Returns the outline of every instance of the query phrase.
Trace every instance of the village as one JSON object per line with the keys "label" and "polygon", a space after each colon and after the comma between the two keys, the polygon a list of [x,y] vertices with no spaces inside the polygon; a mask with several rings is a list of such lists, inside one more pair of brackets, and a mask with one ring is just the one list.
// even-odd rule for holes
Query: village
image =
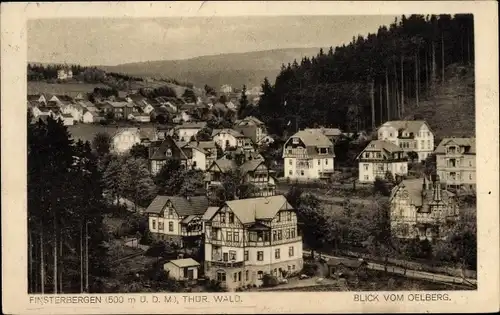
{"label": "village", "polygon": [[[386,22],[366,36],[353,36],[351,41],[289,59],[274,51],[199,57],[185,61],[164,61],[103,66],[27,63],[29,292],[123,293],[132,292],[315,291],[477,290],[477,266],[475,98],[473,18],[468,14],[434,16],[410,15]],[[273,55],[279,63],[271,77],[237,67],[244,62],[263,68]]]}
{"label": "village", "polygon": [[[112,96],[93,103],[88,100],[88,95],[28,95],[28,105],[34,123],[52,118],[59,120],[68,128],[95,127],[95,131],[85,134],[76,132],[73,138],[93,142],[99,132],[109,132],[109,153],[122,157],[129,155],[131,151],[142,147],[150,176],[156,176],[174,160],[182,170],[196,170],[203,174],[202,184],[189,193],[153,196],[149,205],[140,207],[125,198],[119,199],[134,216],[146,220],[147,225],[138,237],[131,232],[120,237],[122,246],[131,253],[131,259],[156,250],[170,278],[183,283],[197,283],[201,278],[213,281],[226,291],[275,286],[287,287],[296,279],[300,280],[298,286],[333,285],[335,279],[354,276],[357,280],[366,271],[372,257],[362,252],[339,257],[327,255],[321,258],[327,271],[318,271],[310,255],[313,248],[302,239],[303,229],[312,228],[300,222],[296,201],[286,200],[294,188],[306,191],[323,190],[318,195],[328,211],[345,211],[357,202],[366,205],[377,202],[372,195],[385,194],[390,218],[391,238],[434,242],[446,240],[448,233],[460,224],[464,197],[475,196],[475,138],[443,138],[436,145],[432,127],[422,120],[403,121],[399,120],[384,122],[372,135],[365,132],[349,133],[330,127],[305,128],[280,141],[267,133],[265,124],[254,116],[238,117],[239,99],[234,99],[231,86],[221,86],[219,98],[197,98],[195,102],[185,98],[163,97],[147,98],[137,93],[128,93],[121,98]],[[336,144],[347,140],[364,145],[355,155],[354,168],[336,167]],[[332,187],[344,192],[343,197],[330,197],[323,187]],[[166,124],[150,124],[152,117],[156,122],[160,112],[171,118]],[[103,121],[110,118],[127,122],[117,126],[103,125]],[[447,273],[454,284],[467,281],[460,275]],[[388,264],[406,276],[408,266]],[[208,120],[222,120],[218,128],[210,128]],[[229,194],[231,184],[247,187]],[[430,173],[420,170],[431,163],[435,166]],[[232,94],[233,100],[223,104],[220,100]],[[267,154],[272,147],[280,154]],[[381,268],[387,270],[387,264],[379,261]],[[218,191],[221,187],[225,194],[221,199]],[[244,91],[240,98],[250,95]],[[167,247],[172,253],[164,254]],[[236,176],[236,182],[228,182]]]}

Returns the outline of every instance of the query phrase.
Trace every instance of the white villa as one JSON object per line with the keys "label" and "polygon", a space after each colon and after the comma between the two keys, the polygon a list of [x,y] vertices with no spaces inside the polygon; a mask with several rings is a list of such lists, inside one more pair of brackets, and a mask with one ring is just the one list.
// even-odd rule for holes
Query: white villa
{"label": "white villa", "polygon": [[391,142],[403,149],[406,153],[413,152],[417,153],[419,162],[425,160],[434,150],[434,136],[428,124],[424,121],[388,121],[378,128],[378,140],[383,140]]}
{"label": "white villa", "polygon": [[333,143],[321,132],[301,130],[292,136],[285,142],[283,151],[284,165],[284,176],[291,179],[307,180],[325,178],[334,173],[334,156],[335,158]]}
{"label": "white villa", "polygon": [[408,174],[408,163],[406,154],[401,148],[390,142],[379,140],[372,140],[367,146],[358,156],[357,159],[359,163],[359,181],[365,183],[370,182],[374,182],[376,178],[385,179],[387,174],[390,173],[395,178],[398,176],[403,176]]}

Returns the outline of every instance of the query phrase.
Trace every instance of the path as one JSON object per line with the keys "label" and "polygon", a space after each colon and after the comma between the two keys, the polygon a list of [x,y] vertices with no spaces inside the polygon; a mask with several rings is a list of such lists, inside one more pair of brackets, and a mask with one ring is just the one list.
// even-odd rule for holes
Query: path
{"label": "path", "polygon": [[[433,273],[408,269],[404,273],[404,268],[395,266],[387,265],[387,271],[391,273],[398,274],[406,277],[447,283],[456,284],[462,284],[466,285],[471,286],[477,285],[477,280],[451,276],[447,275]],[[381,264],[368,262],[368,268],[375,270],[379,270],[384,271],[385,269],[384,265]],[[321,256],[324,258],[341,258],[335,256],[324,254],[322,252]],[[303,250],[304,253],[310,254],[310,251]]]}

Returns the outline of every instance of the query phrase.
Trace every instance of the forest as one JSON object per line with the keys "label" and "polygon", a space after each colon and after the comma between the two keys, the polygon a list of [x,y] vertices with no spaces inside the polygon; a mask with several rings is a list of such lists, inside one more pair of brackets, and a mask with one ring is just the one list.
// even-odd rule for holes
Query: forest
{"label": "forest", "polygon": [[336,127],[349,131],[372,130],[385,121],[403,118],[424,99],[432,95],[434,89],[446,80],[446,68],[453,64],[474,65],[474,33],[473,16],[469,14],[452,15],[413,15],[395,20],[389,27],[381,26],[376,33],[354,37],[349,44],[334,48],[330,47],[328,53],[321,50],[316,56],[284,65],[273,84],[266,77],[262,85],[263,93],[258,108],[254,114],[266,123],[272,134],[283,135],[285,130],[308,127],[319,125]]}

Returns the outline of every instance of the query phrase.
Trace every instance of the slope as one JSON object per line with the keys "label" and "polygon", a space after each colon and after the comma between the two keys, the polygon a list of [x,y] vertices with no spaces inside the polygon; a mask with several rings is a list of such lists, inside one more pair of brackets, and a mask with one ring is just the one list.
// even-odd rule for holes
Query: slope
{"label": "slope", "polygon": [[410,100],[409,108],[405,115],[407,119],[423,119],[428,122],[435,133],[436,139],[440,139],[453,136],[458,137],[470,137],[475,136],[475,91],[474,66],[465,66],[457,64],[452,64],[446,68],[445,77],[447,78],[443,84],[438,84],[433,92],[429,92],[429,96],[420,101],[418,108],[414,99]]}
{"label": "slope", "polygon": [[275,78],[279,71],[282,64],[291,62],[295,59],[299,60],[305,56],[316,55],[320,48],[289,48],[272,50],[241,53],[236,53],[205,56],[182,60],[171,60],[153,61],[123,64],[115,66],[98,66],[102,69],[113,72],[126,73],[130,75],[140,76],[161,77],[175,78],[176,80],[192,82],[195,86],[203,86],[207,84],[215,87],[219,87],[223,84],[230,84],[236,87],[246,84],[250,86],[259,85],[262,83],[264,77]]}

